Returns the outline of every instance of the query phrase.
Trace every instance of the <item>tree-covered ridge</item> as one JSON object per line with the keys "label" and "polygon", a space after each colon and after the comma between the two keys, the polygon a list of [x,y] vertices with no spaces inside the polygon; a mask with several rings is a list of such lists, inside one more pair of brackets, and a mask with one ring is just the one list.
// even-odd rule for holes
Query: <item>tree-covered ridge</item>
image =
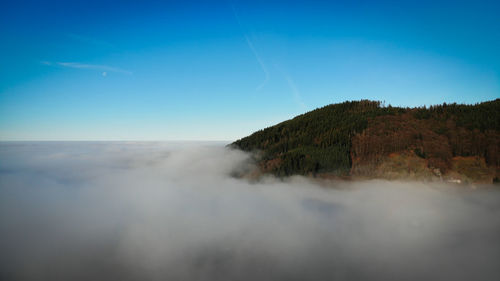
{"label": "tree-covered ridge", "polygon": [[430,107],[408,108],[385,106],[380,102],[367,100],[353,101],[329,105],[298,116],[292,119],[254,133],[233,143],[234,146],[246,151],[259,151],[261,158],[260,162],[262,170],[281,176],[300,174],[330,173],[347,174],[353,170],[353,165],[366,164],[375,164],[390,153],[406,151],[410,151],[429,161],[428,165],[445,170],[450,167],[451,159],[456,156],[473,156],[484,157],[490,166],[498,166],[500,115],[500,99],[474,105],[444,104]]}
{"label": "tree-covered ridge", "polygon": [[332,171],[337,171],[343,173],[349,170],[351,166],[350,149],[352,136],[366,128],[368,119],[381,115],[390,114],[397,114],[405,109],[390,107],[382,107],[380,102],[375,101],[361,100],[329,105],[298,116],[292,119],[257,132],[248,137],[235,141],[234,145],[245,151],[259,150],[263,152],[262,162],[265,166],[267,161],[273,160],[270,167],[264,167],[264,170],[280,175],[303,174]]}

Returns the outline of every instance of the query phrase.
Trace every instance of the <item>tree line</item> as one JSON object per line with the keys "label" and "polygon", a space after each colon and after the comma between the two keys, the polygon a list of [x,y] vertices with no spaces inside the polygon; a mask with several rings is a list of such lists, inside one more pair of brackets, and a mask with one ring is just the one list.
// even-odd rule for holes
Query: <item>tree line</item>
{"label": "tree line", "polygon": [[484,157],[489,165],[499,166],[500,98],[496,100],[473,105],[453,104],[445,104],[428,107],[408,108],[385,106],[382,102],[366,100],[345,102],[322,107],[273,126],[266,128],[234,142],[232,146],[247,151],[259,151],[262,170],[281,176],[300,174],[313,174],[327,172],[333,172],[340,175],[349,173],[354,159],[362,163],[375,163],[392,152],[410,151],[429,161],[429,165],[445,170],[449,167],[451,158],[457,156],[473,156]]}

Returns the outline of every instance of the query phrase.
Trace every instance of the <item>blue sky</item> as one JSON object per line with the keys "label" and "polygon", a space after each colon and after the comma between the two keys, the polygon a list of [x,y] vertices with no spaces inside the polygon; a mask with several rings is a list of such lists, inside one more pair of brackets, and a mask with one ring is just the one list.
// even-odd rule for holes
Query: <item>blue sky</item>
{"label": "blue sky", "polygon": [[0,140],[235,140],[262,128],[324,105],[348,100],[369,99],[382,100],[393,105],[414,106],[448,102],[475,103],[500,97],[500,5],[497,1],[231,1],[16,1],[0,2]]}

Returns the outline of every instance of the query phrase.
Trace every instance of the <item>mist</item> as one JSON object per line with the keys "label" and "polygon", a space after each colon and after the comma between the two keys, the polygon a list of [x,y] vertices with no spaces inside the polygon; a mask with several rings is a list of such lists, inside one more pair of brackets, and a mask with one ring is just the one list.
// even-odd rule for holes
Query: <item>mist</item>
{"label": "mist", "polygon": [[227,148],[221,143],[87,142],[7,142],[0,144],[0,280],[500,280],[500,193],[498,188],[482,187],[475,190],[462,186],[431,183],[372,181],[322,183],[301,177],[279,179],[268,176],[254,182],[232,176],[253,167],[249,154]]}

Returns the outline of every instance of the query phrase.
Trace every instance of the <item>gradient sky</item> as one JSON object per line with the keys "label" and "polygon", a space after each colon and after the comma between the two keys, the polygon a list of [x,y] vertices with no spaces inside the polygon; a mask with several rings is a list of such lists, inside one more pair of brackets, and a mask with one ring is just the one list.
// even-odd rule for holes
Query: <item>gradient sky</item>
{"label": "gradient sky", "polygon": [[446,102],[475,103],[500,97],[500,1],[494,1],[249,1],[75,1],[4,1],[0,1],[0,140],[235,140],[262,128],[324,105],[348,100],[375,99],[394,105],[412,106],[436,104]]}

